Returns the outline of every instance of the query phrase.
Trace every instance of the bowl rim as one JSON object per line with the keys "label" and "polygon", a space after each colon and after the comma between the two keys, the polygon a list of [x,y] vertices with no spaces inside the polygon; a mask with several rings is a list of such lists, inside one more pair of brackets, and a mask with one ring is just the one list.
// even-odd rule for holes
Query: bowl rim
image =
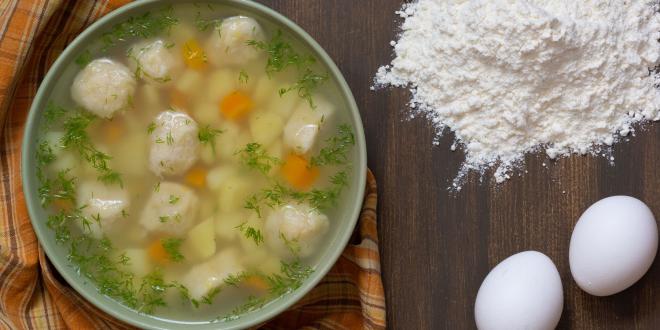
{"label": "bowl rim", "polygon": [[[321,46],[306,32],[294,22],[276,11],[264,5],[246,0],[202,0],[198,2],[208,3],[215,3],[254,12],[289,30],[291,34],[309,48],[324,65],[337,84],[340,93],[347,103],[356,140],[357,160],[351,164],[357,172],[355,180],[356,200],[348,214],[349,218],[344,228],[339,229],[335,240],[331,241],[317,266],[315,270],[300,288],[267,304],[267,305],[236,320],[225,322],[210,322],[178,321],[139,313],[115,300],[99,293],[94,285],[88,286],[85,279],[75,273],[65,257],[57,255],[52,245],[44,245],[46,235],[53,235],[43,222],[38,223],[36,219],[41,206],[35,193],[37,184],[33,171],[35,146],[42,110],[58,75],[88,43],[88,39],[106,25],[111,26],[117,23],[113,21],[123,16],[141,12],[142,9],[157,5],[174,4],[172,0],[142,0],[127,4],[107,14],[93,23],[83,31],[58,55],[41,82],[37,92],[33,98],[25,125],[21,150],[21,167],[22,187],[31,223],[41,246],[53,265],[66,281],[70,285],[89,302],[96,307],[122,321],[137,327],[148,328],[166,327],[171,328],[218,329],[236,329],[253,326],[264,322],[276,316],[296,303],[322,280],[343,252],[352,234],[361,211],[366,181],[366,144],[363,125],[355,99],[346,81],[334,62]],[[193,0],[176,2],[177,4],[197,2]]]}

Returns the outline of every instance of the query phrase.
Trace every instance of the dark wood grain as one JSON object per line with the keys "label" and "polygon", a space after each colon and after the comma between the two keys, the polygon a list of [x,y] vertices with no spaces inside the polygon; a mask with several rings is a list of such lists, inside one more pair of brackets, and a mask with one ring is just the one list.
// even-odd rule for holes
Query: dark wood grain
{"label": "dark wood grain", "polygon": [[577,156],[552,162],[537,154],[526,157],[526,173],[498,186],[493,185],[488,174],[480,181],[478,176],[472,175],[462,191],[453,195],[447,189],[459,168],[464,154],[448,150],[454,137],[449,133],[433,147],[434,129],[423,119],[408,120],[406,111],[407,91],[398,89],[371,91],[372,79],[378,67],[389,62],[392,57],[389,41],[396,37],[398,20],[393,13],[401,6],[401,0],[274,0],[262,2],[287,16],[304,28],[322,45],[339,66],[355,95],[365,126],[370,165],[379,181],[379,225],[382,254],[382,268],[387,298],[388,326],[397,329],[451,329],[474,328],[473,306],[478,288],[489,270],[506,257],[524,250],[537,250],[546,254],[556,263],[563,281],[565,300],[564,309],[559,328],[567,329],[660,329],[660,262],[658,257],[650,270],[638,283],[622,293],[606,298],[597,298],[580,291],[572,279],[568,264],[568,247],[572,229],[579,216],[589,205],[603,197],[620,194],[642,198],[660,218],[660,122],[637,130],[636,136],[614,148],[615,166],[603,158]]}

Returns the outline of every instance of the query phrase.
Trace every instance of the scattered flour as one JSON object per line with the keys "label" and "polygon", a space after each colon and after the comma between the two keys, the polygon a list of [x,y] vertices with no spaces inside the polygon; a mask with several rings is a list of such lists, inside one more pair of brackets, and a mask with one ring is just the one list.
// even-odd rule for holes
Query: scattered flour
{"label": "scattered flour", "polygon": [[660,119],[660,91],[656,88],[660,81],[660,75],[649,70],[658,64],[660,53],[660,18],[657,1],[632,0],[416,0],[397,12],[404,20],[399,40],[392,42],[396,56],[392,63],[379,69],[375,79],[376,88],[388,85],[412,88],[410,105],[414,114],[428,117],[442,131],[445,127],[454,132],[458,143],[467,152],[462,172],[494,168],[496,181],[501,182],[509,178],[514,167],[521,162],[525,153],[543,149],[551,159],[575,153],[584,154],[598,152],[630,133],[634,123]]}

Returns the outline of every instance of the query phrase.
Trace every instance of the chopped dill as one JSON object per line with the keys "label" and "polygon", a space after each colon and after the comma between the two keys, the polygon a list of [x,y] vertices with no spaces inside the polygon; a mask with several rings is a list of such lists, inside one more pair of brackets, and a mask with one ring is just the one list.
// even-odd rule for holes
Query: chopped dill
{"label": "chopped dill", "polygon": [[155,185],[153,190],[155,191],[153,192],[159,192],[161,183],[160,181],[155,184],[157,185]]}
{"label": "chopped dill", "polygon": [[166,283],[160,270],[156,269],[144,277],[138,291],[141,303],[137,306],[137,310],[148,314],[153,313],[156,307],[162,307],[167,306],[165,299],[165,295],[168,289],[177,285],[170,283]]}
{"label": "chopped dill", "polygon": [[328,79],[328,73],[316,73],[311,67],[315,64],[316,60],[312,55],[302,55],[295,50],[291,43],[284,39],[283,34],[281,30],[277,30],[269,41],[248,40],[247,44],[267,53],[268,58],[265,70],[270,78],[274,73],[281,72],[290,67],[296,68],[298,73],[297,82],[290,86],[279,90],[280,97],[281,96],[295,89],[298,93],[298,96],[304,99],[309,103],[310,107],[315,108],[312,97],[314,90]]}
{"label": "chopped dill", "polygon": [[175,195],[171,195],[170,194],[169,199],[168,203],[173,205],[179,202],[180,201],[180,197]]}
{"label": "chopped dill", "polygon": [[138,37],[146,39],[153,37],[163,32],[168,32],[170,28],[178,23],[178,19],[174,15],[173,7],[171,6],[155,13],[149,12],[139,16],[134,16],[129,18],[123,22],[116,25],[108,32],[104,33],[101,37],[103,45],[101,50],[106,51],[119,42]]}
{"label": "chopped dill", "polygon": [[184,258],[180,251],[180,247],[183,241],[182,239],[174,238],[167,238],[161,240],[161,244],[164,249],[168,255],[169,259],[174,262],[181,262]]}
{"label": "chopped dill", "polygon": [[253,228],[255,227],[248,226],[246,222],[245,222],[234,228],[236,228],[245,235],[246,238],[251,239],[255,242],[256,245],[258,245],[264,241],[264,239],[263,235],[260,230]]}
{"label": "chopped dill", "polygon": [[312,96],[313,92],[317,87],[325,82],[329,77],[327,73],[319,74],[308,68],[304,72],[295,83],[291,86],[284,88],[279,89],[278,93],[281,96],[293,90],[297,90],[298,96],[306,100],[310,106],[310,107],[315,108]]}
{"label": "chopped dill", "polygon": [[280,232],[280,238],[284,243],[286,246],[294,256],[298,256],[301,249],[297,239],[289,239],[283,234],[285,233]]}
{"label": "chopped dill", "polygon": [[168,222],[169,220],[169,216],[159,216],[159,222],[164,223]]}
{"label": "chopped dill", "polygon": [[237,286],[252,275],[248,271],[244,271],[237,274],[231,274],[226,277],[223,281],[225,284],[232,286]]}
{"label": "chopped dill", "polygon": [[256,310],[262,307],[267,303],[284,295],[294,291],[302,286],[304,282],[314,270],[310,267],[301,264],[298,259],[290,263],[284,261],[280,261],[280,274],[261,275],[269,286],[267,295],[260,297],[250,296],[247,302],[235,308],[227,315],[216,318],[216,321],[229,321],[237,319],[242,315]]}
{"label": "chopped dill", "polygon": [[84,50],[77,58],[76,56],[75,62],[79,67],[83,68],[89,64],[92,60],[92,55],[90,51],[88,50]]}
{"label": "chopped dill", "polygon": [[123,187],[123,182],[119,173],[109,168],[108,161],[113,158],[107,154],[100,151],[94,146],[87,132],[87,128],[95,118],[92,114],[78,112],[65,119],[63,125],[65,131],[64,135],[61,139],[62,146],[66,149],[77,151],[98,173],[98,180],[106,184],[117,184]]}
{"label": "chopped dill", "polygon": [[147,129],[147,133],[150,135],[154,132],[157,126],[155,123],[151,122],[148,126]]}
{"label": "chopped dill", "polygon": [[242,149],[236,152],[240,157],[243,164],[249,168],[260,172],[265,175],[270,171],[273,166],[279,164],[280,160],[267,154],[267,153],[259,143],[249,143]]}
{"label": "chopped dill", "polygon": [[196,16],[194,20],[194,24],[198,30],[202,32],[206,31],[210,28],[217,29],[219,34],[220,33],[219,28],[222,23],[222,19],[208,19],[202,18],[201,12],[197,12]]}
{"label": "chopped dill", "polygon": [[261,218],[261,210],[259,205],[260,201],[260,200],[257,195],[253,195],[247,199],[244,206],[245,209],[254,210],[257,214],[258,217]]}
{"label": "chopped dill", "polygon": [[206,304],[213,304],[213,301],[216,296],[222,291],[220,286],[214,288],[201,298],[202,302]]}
{"label": "chopped dill", "polygon": [[291,66],[296,67],[300,69],[315,62],[315,57],[302,55],[296,51],[290,43],[284,39],[282,31],[278,29],[269,41],[248,40],[247,44],[265,52],[268,54],[268,58],[266,66],[266,72],[270,77],[274,73],[280,72]]}
{"label": "chopped dill", "polygon": [[211,146],[213,152],[215,155],[216,137],[220,134],[224,131],[217,129],[211,128],[209,124],[205,126],[200,128],[198,132],[198,138],[201,144],[207,145],[207,144]]}
{"label": "chopped dill", "polygon": [[71,204],[75,204],[76,198],[75,199],[76,193],[75,178],[69,177],[68,176],[70,169],[65,169],[57,172],[56,176],[52,179],[48,178],[44,175],[40,178],[41,186],[37,189],[42,206],[47,207],[53,200],[60,200],[70,202]]}
{"label": "chopped dill", "polygon": [[174,144],[174,140],[173,135],[171,130],[169,131],[168,131],[166,135],[166,139],[167,145],[171,145],[170,146]]}
{"label": "chopped dill", "polygon": [[337,134],[326,140],[326,146],[322,148],[317,156],[313,157],[310,162],[312,166],[339,165],[343,165],[347,163],[348,159],[348,152],[351,147],[355,145],[355,138],[351,128],[348,124],[342,124],[338,126]]}
{"label": "chopped dill", "polygon": [[44,124],[45,128],[48,128],[55,123],[60,121],[64,117],[68,111],[64,107],[59,106],[52,102],[49,102],[46,107],[43,117],[44,117]]}
{"label": "chopped dill", "polygon": [[242,84],[247,84],[248,82],[249,77],[246,71],[245,70],[241,70],[239,73],[239,77],[238,78],[239,82],[244,83]]}

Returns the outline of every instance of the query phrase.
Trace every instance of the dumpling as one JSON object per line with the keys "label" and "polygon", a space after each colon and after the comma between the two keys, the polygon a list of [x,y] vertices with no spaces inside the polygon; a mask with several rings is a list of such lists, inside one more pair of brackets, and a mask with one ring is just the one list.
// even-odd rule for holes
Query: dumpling
{"label": "dumpling", "polygon": [[296,153],[301,154],[307,153],[314,145],[317,139],[318,134],[322,126],[330,119],[334,112],[334,106],[324,99],[320,97],[315,97],[314,102],[315,108],[310,107],[308,102],[301,103],[286,123],[284,130],[284,143]]}
{"label": "dumpling", "polygon": [[183,234],[192,226],[195,221],[198,205],[198,198],[193,190],[181,184],[170,182],[161,182],[154,191],[147,202],[145,206],[140,219],[140,223],[145,229],[175,235],[179,235]]}
{"label": "dumpling", "polygon": [[179,175],[187,171],[198,160],[200,145],[198,135],[198,125],[191,117],[184,113],[172,111],[166,111],[159,114],[153,123],[154,129],[151,135],[150,145],[149,164],[150,170],[155,174],[159,176],[172,176]]}
{"label": "dumpling", "polygon": [[133,45],[129,50],[128,55],[131,60],[131,65],[136,71],[136,75],[149,81],[160,82],[166,82],[171,80],[173,73],[179,66],[180,62],[177,62],[176,58],[172,52],[172,47],[170,47],[161,39],[149,42],[140,42]]}
{"label": "dumpling", "polygon": [[191,298],[199,300],[215,288],[223,284],[224,280],[231,275],[237,275],[245,270],[239,261],[238,252],[234,249],[229,248],[220,252],[210,260],[192,267],[182,278],[181,283],[186,287]]}
{"label": "dumpling", "polygon": [[212,33],[207,45],[208,49],[207,53],[208,59],[215,66],[244,64],[257,58],[260,53],[255,47],[247,44],[249,40],[264,41],[264,34],[262,29],[258,22],[252,18],[241,16],[234,16],[223,20],[216,33]]}
{"label": "dumpling", "polygon": [[102,238],[104,232],[111,228],[113,224],[125,214],[129,204],[129,200],[127,192],[123,189],[115,185],[111,186],[107,186],[102,183],[95,181],[87,181],[80,184],[77,193],[77,205],[81,210],[82,214],[89,222],[86,224],[76,221],[76,225],[80,227],[82,231],[96,238]]}
{"label": "dumpling", "polygon": [[271,213],[266,220],[265,225],[265,242],[279,255],[283,257],[290,256],[293,252],[301,257],[305,257],[311,255],[315,250],[321,237],[325,234],[329,226],[328,217],[317,210],[306,204],[287,204],[276,210]]}
{"label": "dumpling", "polygon": [[124,65],[106,58],[100,58],[92,61],[82,70],[76,75],[71,88],[71,96],[74,101],[88,111],[100,117],[106,118],[110,118],[118,111],[128,107],[135,93],[136,87],[136,81],[131,71]]}

